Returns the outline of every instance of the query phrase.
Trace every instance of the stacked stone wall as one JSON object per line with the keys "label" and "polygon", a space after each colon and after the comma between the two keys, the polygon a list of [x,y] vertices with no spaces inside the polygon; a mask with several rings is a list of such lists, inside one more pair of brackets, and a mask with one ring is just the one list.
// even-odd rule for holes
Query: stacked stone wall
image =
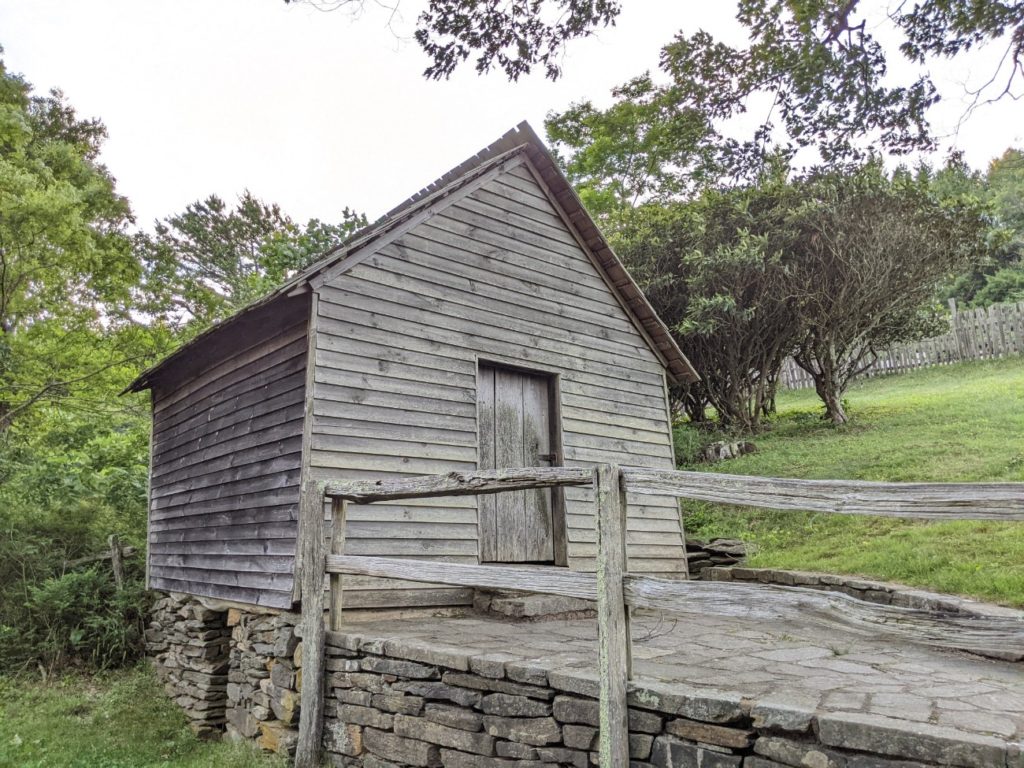
{"label": "stacked stone wall", "polygon": [[294,752],[299,716],[299,678],[295,656],[299,644],[294,629],[299,618],[293,614],[269,615],[255,615],[233,609],[228,612],[227,624],[232,628],[227,692],[227,735],[236,739],[256,739],[260,746],[270,751],[289,755]]}
{"label": "stacked stone wall", "polygon": [[154,606],[146,634],[148,652],[167,693],[184,711],[193,729],[198,735],[206,737],[219,734],[224,728],[229,665],[229,653],[231,629],[227,627],[225,613],[208,609],[192,599],[168,596],[158,600]]}
{"label": "stacked stone wall", "polygon": [[[331,764],[339,768],[436,768],[586,768],[597,764],[598,686],[592,670],[554,671],[503,659],[501,654],[463,655],[452,650],[409,645],[390,640],[366,640],[355,635],[331,633],[327,660],[328,676],[324,747]],[[699,690],[682,683],[645,683],[631,687],[629,721],[630,768],[924,768],[935,766],[1001,767],[1017,764],[998,740],[953,734],[947,729],[918,723],[913,732],[892,730],[882,718],[850,713],[822,715],[781,704],[764,704]]]}
{"label": "stacked stone wall", "polygon": [[166,691],[184,711],[194,731],[202,737],[254,740],[264,749],[286,755],[294,754],[299,716],[299,677],[296,660],[298,641],[295,635],[296,615],[283,613],[275,615],[252,613],[237,609],[214,610],[187,596],[168,596],[157,600],[147,632],[148,652],[157,674],[163,681]]}
{"label": "stacked stone wall", "polygon": [[[323,753],[334,768],[586,768],[597,764],[598,680],[592,666],[547,667],[543,658],[530,662],[506,654],[380,635],[362,636],[356,624],[350,632],[328,632]],[[1024,768],[1020,745],[927,722],[904,722],[861,712],[819,712],[787,700],[785,690],[761,701],[681,682],[643,680],[630,685],[630,768],[991,768]],[[148,635],[153,660],[170,696],[184,709],[198,734],[256,741],[262,748],[286,755],[294,754],[302,679],[301,646],[294,631],[298,616],[210,610],[192,599],[168,597],[158,601]]]}

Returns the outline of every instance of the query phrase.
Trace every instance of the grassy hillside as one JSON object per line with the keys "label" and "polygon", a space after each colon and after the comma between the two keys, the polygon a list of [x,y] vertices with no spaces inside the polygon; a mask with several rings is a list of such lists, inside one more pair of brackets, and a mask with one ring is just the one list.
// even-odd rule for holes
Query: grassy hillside
{"label": "grassy hillside", "polygon": [[164,695],[160,685],[147,668],[138,668],[91,677],[76,675],[45,685],[19,679],[0,677],[0,766],[17,766],[21,768],[224,768],[284,768],[285,761],[260,754],[253,745],[200,742],[190,733],[182,710]]}
{"label": "grassy hillside", "polygon": [[[777,416],[769,432],[754,439],[759,452],[712,466],[712,471],[757,475],[814,478],[849,478],[892,481],[1024,481],[1024,358],[961,364],[861,382],[847,394],[852,423],[838,428],[820,422],[820,407],[812,390],[781,393]],[[686,508],[688,533],[695,537],[734,536],[754,542],[759,548],[750,565],[857,574],[1024,607],[1024,523],[955,522],[943,523],[911,522],[788,512],[747,511],[689,502]]]}

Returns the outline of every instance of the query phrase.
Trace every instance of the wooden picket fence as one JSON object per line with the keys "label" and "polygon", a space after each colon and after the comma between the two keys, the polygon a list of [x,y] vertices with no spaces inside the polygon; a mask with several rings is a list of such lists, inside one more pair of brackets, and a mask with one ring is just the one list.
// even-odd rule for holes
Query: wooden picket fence
{"label": "wooden picket fence", "polygon": [[[1024,652],[1024,622],[1010,618],[957,615],[870,603],[842,594],[797,587],[672,580],[629,574],[625,543],[627,494],[670,496],[754,507],[809,510],[828,513],[938,519],[1024,520],[1024,483],[894,483],[766,478],[600,465],[595,468],[529,468],[494,470],[389,480],[307,484],[302,495],[303,534],[301,539],[303,596],[322,596],[324,573],[329,575],[329,625],[332,630],[343,629],[343,587],[345,576],[373,576],[466,587],[507,589],[593,600],[597,603],[600,681],[599,730],[600,765],[621,768],[628,766],[627,688],[631,673],[630,609],[649,609],[686,614],[729,616],[811,623],[831,629],[952,649]],[[564,568],[528,568],[344,555],[345,523],[348,503],[368,504],[402,499],[486,494],[565,486],[594,487],[598,550],[596,574],[574,572]],[[295,768],[313,768],[318,764],[323,724],[326,627],[321,599],[304,599],[301,635],[303,639],[301,714]],[[328,551],[322,513],[327,499],[333,501],[332,536]]]}
{"label": "wooden picket fence", "polygon": [[[1024,354],[1024,302],[999,304],[963,311],[956,310],[955,302],[951,302],[950,330],[942,335],[900,345],[881,351],[874,365],[860,376],[870,377],[902,373],[911,370],[965,361],[994,359]],[[778,379],[786,389],[813,388],[814,382],[808,373],[798,366],[792,358],[786,358]]]}

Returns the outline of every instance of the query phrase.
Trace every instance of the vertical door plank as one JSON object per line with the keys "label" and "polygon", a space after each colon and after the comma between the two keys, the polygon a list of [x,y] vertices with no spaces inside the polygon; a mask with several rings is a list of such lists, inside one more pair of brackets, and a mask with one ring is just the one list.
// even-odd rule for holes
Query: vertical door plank
{"label": "vertical door plank", "polygon": [[[548,395],[549,387],[546,378],[533,375],[523,375],[523,433],[524,467],[535,466],[552,466],[549,457],[552,452],[550,418]],[[541,488],[525,491],[526,547],[525,560],[529,562],[550,562],[554,560],[553,528],[551,494],[551,489]]]}
{"label": "vertical door plank", "polygon": [[[496,369],[495,374],[495,453],[497,468],[524,467],[523,438],[523,376],[511,371]],[[497,522],[497,561],[502,562],[524,562],[526,555],[526,536],[525,491],[516,491],[496,494]]]}
{"label": "vertical door plank", "polygon": [[[497,469],[495,451],[495,368],[480,365],[478,375],[478,468],[483,469]],[[494,562],[497,557],[497,512],[495,495],[477,496],[480,558],[482,562]]]}

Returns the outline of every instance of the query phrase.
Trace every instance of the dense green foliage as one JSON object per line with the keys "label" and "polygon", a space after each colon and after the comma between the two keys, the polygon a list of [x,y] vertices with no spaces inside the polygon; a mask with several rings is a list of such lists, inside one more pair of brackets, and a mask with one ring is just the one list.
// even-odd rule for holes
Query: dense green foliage
{"label": "dense green foliage", "polygon": [[144,308],[149,315],[173,326],[186,325],[192,332],[201,330],[262,296],[342,242],[367,223],[365,217],[345,208],[338,224],[326,224],[314,218],[301,227],[275,205],[266,204],[245,191],[233,209],[216,195],[193,203],[185,211],[157,223],[154,235],[143,233],[136,235],[135,246],[146,269],[145,286],[148,300]]}
{"label": "dense green foliage", "polygon": [[[1024,366],[1018,358],[999,361],[966,363],[920,370],[898,376],[875,378],[854,384],[847,396],[854,422],[838,427],[822,424],[812,390],[782,391],[770,429],[756,439],[758,452],[716,465],[700,465],[701,471],[820,479],[843,478],[888,481],[1024,481]],[[996,523],[983,521],[919,522],[805,513],[739,509],[687,502],[688,536],[738,536],[759,546],[751,565],[856,574],[1024,607],[1024,532],[1019,523]],[[697,434],[688,424],[678,426],[677,444],[689,445],[714,436]]]}
{"label": "dense green foliage", "polygon": [[140,655],[145,604],[142,556],[129,560],[126,589],[116,590],[109,562],[68,566],[67,562],[105,551],[110,533],[144,552],[149,420],[148,403],[142,395],[117,396],[139,371],[174,347],[260,295],[350,236],[366,219],[345,208],[335,225],[314,220],[301,227],[278,209],[245,193],[235,208],[212,196],[157,224],[155,233],[132,232],[129,203],[117,194],[113,179],[97,159],[106,130],[98,120],[81,120],[58,93],[36,96],[27,82],[0,66],[0,667],[51,672],[69,664],[102,668],[126,664]]}
{"label": "dense green foliage", "polygon": [[93,676],[67,675],[44,685],[21,679],[0,677],[0,765],[24,768],[217,768],[285,768],[284,759],[260,753],[253,744],[233,744],[197,741],[182,710],[166,696],[150,670],[140,667]]}
{"label": "dense green foliage", "polygon": [[936,330],[927,308],[940,284],[986,255],[990,225],[982,207],[973,197],[938,197],[926,175],[886,174],[876,162],[858,168],[820,173],[789,180],[781,168],[755,185],[706,190],[690,200],[648,203],[619,210],[614,238],[619,253],[704,379],[681,393],[682,404],[692,421],[703,422],[710,405],[722,426],[742,431],[757,430],[763,416],[772,411],[777,378],[784,358],[791,355],[813,378],[831,421],[845,422],[841,396],[851,380],[873,362],[876,352],[890,344]]}
{"label": "dense green foliage", "polygon": [[993,229],[987,258],[980,260],[950,281],[943,292],[943,298],[953,298],[965,306],[980,307],[998,303],[1024,300],[1024,150],[1010,148],[990,163],[984,174],[972,171],[958,158],[953,158],[946,168],[933,175],[933,184],[948,196],[971,196],[987,205],[993,218]]}

